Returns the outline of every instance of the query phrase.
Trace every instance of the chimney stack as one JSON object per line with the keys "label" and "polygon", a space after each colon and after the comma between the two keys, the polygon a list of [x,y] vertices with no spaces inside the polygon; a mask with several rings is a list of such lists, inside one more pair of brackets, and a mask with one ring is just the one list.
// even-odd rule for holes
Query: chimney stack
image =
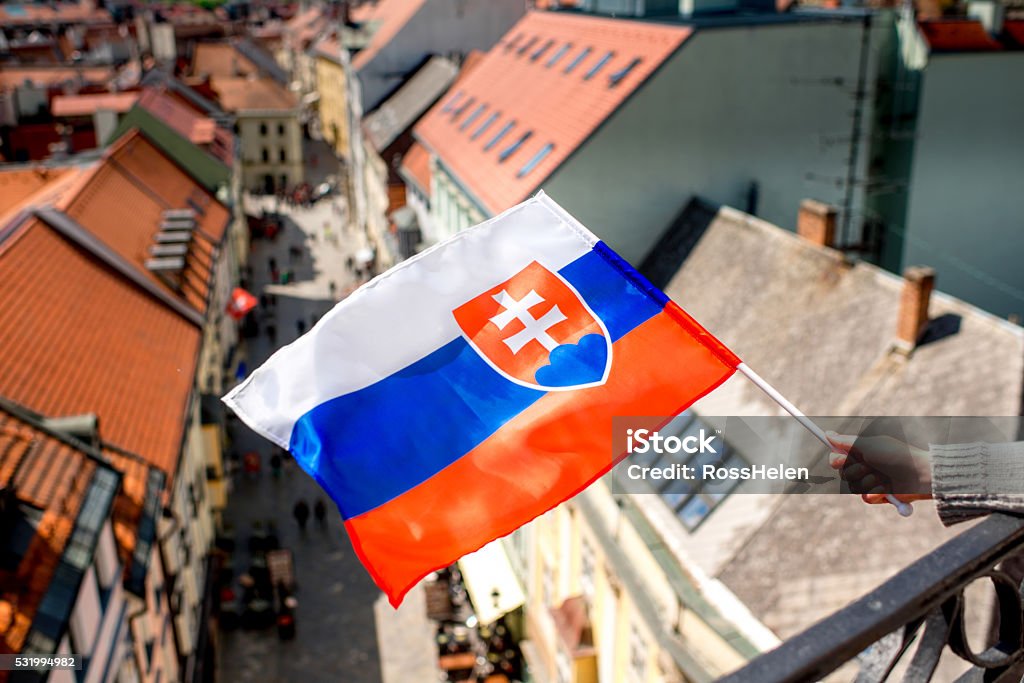
{"label": "chimney stack", "polygon": [[804,199],[800,204],[797,221],[797,232],[801,237],[817,246],[828,247],[834,247],[838,208],[822,202],[810,199]]}
{"label": "chimney stack", "polygon": [[935,270],[924,266],[913,266],[904,270],[904,281],[897,323],[897,347],[901,350],[908,351],[913,350],[925,329],[929,320],[928,312],[930,298],[935,282]]}

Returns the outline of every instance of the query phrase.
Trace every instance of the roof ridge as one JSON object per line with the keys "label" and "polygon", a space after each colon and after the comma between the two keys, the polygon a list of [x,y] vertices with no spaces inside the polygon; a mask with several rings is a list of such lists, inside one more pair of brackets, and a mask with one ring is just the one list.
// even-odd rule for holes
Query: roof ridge
{"label": "roof ridge", "polygon": [[34,216],[66,239],[88,252],[119,273],[141,289],[192,324],[201,329],[203,325],[203,316],[188,305],[174,298],[164,291],[123,258],[76,221],[61,210],[50,206],[33,208],[32,212]]}
{"label": "roof ridge", "polygon": [[100,450],[76,438],[68,433],[54,429],[45,423],[45,416],[5,396],[0,395],[0,411],[4,412],[29,426],[29,427],[45,434],[80,452],[99,465],[116,472],[119,477],[124,476],[110,461],[105,458]]}

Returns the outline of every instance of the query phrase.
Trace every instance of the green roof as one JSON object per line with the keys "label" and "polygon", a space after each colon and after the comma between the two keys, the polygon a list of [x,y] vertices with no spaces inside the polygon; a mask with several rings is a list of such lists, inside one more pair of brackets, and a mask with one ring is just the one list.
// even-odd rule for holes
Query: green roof
{"label": "green roof", "polygon": [[118,126],[107,142],[108,146],[131,130],[138,128],[162,151],[190,174],[208,190],[214,194],[219,188],[230,184],[231,169],[220,161],[179,134],[158,118],[136,104],[121,120]]}

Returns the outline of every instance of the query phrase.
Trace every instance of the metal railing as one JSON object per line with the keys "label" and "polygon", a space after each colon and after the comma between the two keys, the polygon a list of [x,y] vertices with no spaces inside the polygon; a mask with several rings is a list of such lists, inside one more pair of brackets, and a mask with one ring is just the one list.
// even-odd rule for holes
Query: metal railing
{"label": "metal railing", "polygon": [[[1024,656],[1024,605],[1020,581],[996,565],[1024,547],[1024,518],[994,514],[901,571],[872,592],[721,679],[718,683],[776,683],[820,680],[850,661],[859,666],[856,683],[895,680],[914,683],[932,680],[940,657],[947,648],[971,666],[957,681],[1020,682]],[[964,591],[975,579],[990,579],[995,590],[998,627],[992,631],[995,644],[980,652],[974,652],[968,642],[964,613]]]}

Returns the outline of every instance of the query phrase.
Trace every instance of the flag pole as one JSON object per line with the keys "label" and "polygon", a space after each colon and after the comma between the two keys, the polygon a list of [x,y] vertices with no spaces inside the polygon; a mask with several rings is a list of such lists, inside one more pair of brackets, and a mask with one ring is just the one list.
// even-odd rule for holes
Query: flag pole
{"label": "flag pole", "polygon": [[[736,369],[745,376],[754,384],[779,405],[828,448],[833,451],[833,446],[822,429],[810,419],[763,378],[745,364],[741,362]],[[890,493],[886,493],[886,499],[895,506],[901,516],[908,517],[913,514],[913,507],[908,503],[901,501]]]}

